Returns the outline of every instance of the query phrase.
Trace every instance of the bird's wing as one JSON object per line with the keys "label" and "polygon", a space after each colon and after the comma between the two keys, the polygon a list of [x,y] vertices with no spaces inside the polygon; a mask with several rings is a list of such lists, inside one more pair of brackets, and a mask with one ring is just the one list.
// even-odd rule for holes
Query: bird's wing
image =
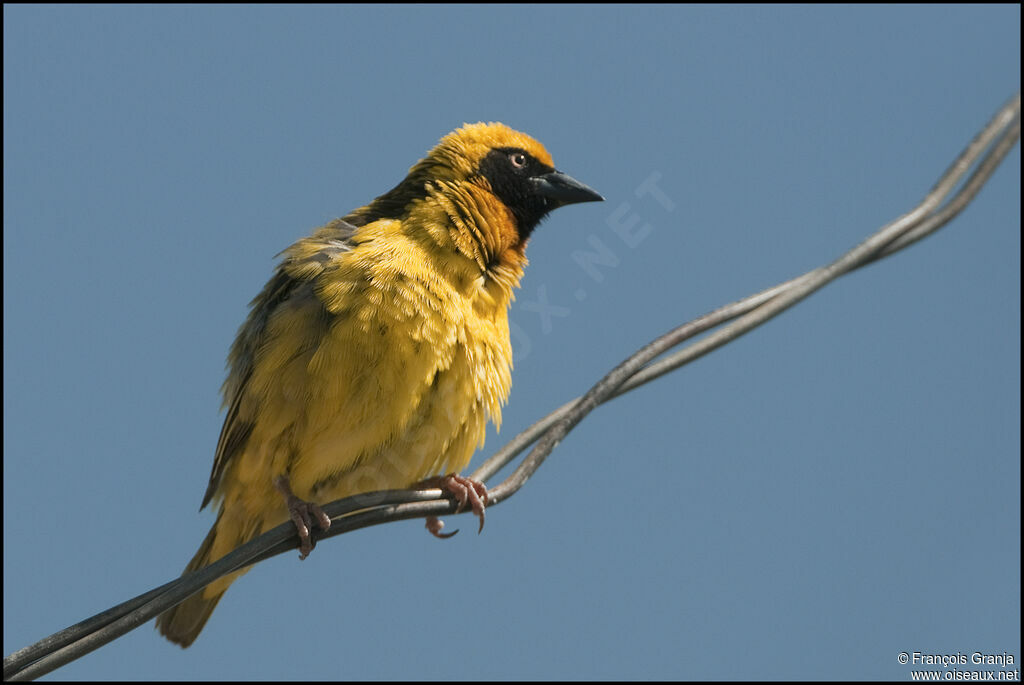
{"label": "bird's wing", "polygon": [[356,226],[339,219],[323,227],[310,236],[300,240],[283,252],[285,256],[274,275],[259,294],[250,304],[251,310],[247,319],[240,328],[229,354],[229,372],[221,390],[228,409],[218,441],[210,479],[201,507],[205,507],[217,492],[225,470],[234,457],[243,450],[255,424],[255,413],[242,411],[257,353],[265,341],[268,321],[276,309],[290,300],[302,297],[322,308],[322,303],[311,297],[313,282],[337,255],[352,250],[352,236],[357,230]]}

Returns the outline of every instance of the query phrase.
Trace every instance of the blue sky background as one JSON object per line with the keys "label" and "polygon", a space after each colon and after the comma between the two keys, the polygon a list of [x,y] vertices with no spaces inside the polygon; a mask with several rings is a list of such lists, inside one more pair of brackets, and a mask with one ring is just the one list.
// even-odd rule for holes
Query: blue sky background
{"label": "blue sky background", "polygon": [[[512,310],[518,354],[502,432],[488,436],[487,454],[546,412],[578,395],[634,349],[682,321],[829,261],[919,201],[967,141],[1020,86],[1019,6],[810,7],[520,6],[478,7],[4,7],[4,653],[8,653],[179,575],[214,520],[200,505],[222,417],[218,392],[229,345],[282,247],[388,189],[443,135],[464,122],[499,120],[541,139],[561,168],[605,194],[607,201],[559,210],[536,232],[520,297]],[[1020,160],[1019,146],[963,215],[927,242],[842,280],[729,347],[598,410],[566,439],[523,491],[490,513],[482,536],[465,516],[452,521],[464,534],[445,543],[432,539],[416,521],[336,537],[300,564],[296,553],[262,564],[231,588],[196,645],[184,652],[161,639],[149,624],[53,674],[75,679],[646,678],[723,679],[910,678],[898,653],[1010,653],[1020,663]],[[619,260],[594,280],[571,257],[597,239]],[[609,225],[633,215],[652,229],[628,246]],[[655,173],[668,204],[634,192]],[[560,310],[545,324],[535,305],[545,299]]]}

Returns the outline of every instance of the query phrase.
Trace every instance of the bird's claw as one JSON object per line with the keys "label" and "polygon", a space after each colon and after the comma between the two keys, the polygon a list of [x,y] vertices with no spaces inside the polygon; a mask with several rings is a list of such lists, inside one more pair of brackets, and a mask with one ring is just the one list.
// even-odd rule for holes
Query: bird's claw
{"label": "bird's claw", "polygon": [[426,527],[429,532],[436,537],[442,539],[447,539],[452,537],[460,531],[457,529],[449,533],[443,533],[441,532],[445,525],[443,521],[437,517],[431,516],[426,518]]}
{"label": "bird's claw", "polygon": [[312,539],[311,534],[314,524],[324,531],[330,528],[331,520],[317,503],[302,500],[292,492],[287,476],[280,476],[274,480],[275,486],[284,497],[290,517],[296,528],[297,533],[300,539],[300,560],[306,559],[315,546],[315,540]]}
{"label": "bird's claw", "polygon": [[[485,485],[478,481],[455,474],[450,475],[427,480],[422,484],[441,488],[454,496],[458,504],[455,513],[460,513],[469,504],[474,515],[479,518],[478,534],[483,529],[485,518],[485,510],[488,500],[488,493]],[[448,533],[440,533],[445,523],[436,517],[428,517],[426,523],[427,530],[436,537],[446,539],[455,535],[459,530]]]}

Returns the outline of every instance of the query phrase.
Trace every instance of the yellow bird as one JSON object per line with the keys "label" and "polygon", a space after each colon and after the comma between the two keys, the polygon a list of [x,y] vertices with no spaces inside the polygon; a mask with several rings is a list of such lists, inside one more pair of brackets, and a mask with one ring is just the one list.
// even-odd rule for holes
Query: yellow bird
{"label": "yellow bird", "polygon": [[[602,200],[598,193],[555,168],[550,155],[538,141],[499,123],[477,123],[450,132],[392,190],[286,248],[275,274],[254,300],[229,354],[229,373],[222,390],[227,411],[203,505],[219,503],[218,518],[185,572],[202,568],[260,534],[290,519],[296,523],[303,558],[312,550],[311,527],[331,525],[317,504],[368,491],[409,487],[433,477],[482,520],[487,493],[481,484],[458,475],[484,440],[488,418],[500,426],[501,408],[510,391],[512,358],[507,311],[527,261],[523,252],[534,229],[550,211],[566,204]],[[194,641],[237,573],[215,582],[157,618],[157,629],[167,638],[185,648]],[[441,521],[428,518],[427,529],[440,537]]]}

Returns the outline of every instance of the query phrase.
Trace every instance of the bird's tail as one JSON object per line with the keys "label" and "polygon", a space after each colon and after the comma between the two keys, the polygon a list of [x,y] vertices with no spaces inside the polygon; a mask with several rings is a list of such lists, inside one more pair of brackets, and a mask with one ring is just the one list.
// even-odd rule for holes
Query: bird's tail
{"label": "bird's tail", "polygon": [[[167,639],[183,648],[190,646],[198,636],[229,585],[246,571],[242,570],[220,579],[187,598],[183,602],[161,614],[156,620],[156,628]],[[226,535],[228,526],[220,526],[224,515],[222,511],[195,555],[184,570],[185,575],[208,565],[247,540],[242,539],[226,541],[225,537],[239,537]]]}

